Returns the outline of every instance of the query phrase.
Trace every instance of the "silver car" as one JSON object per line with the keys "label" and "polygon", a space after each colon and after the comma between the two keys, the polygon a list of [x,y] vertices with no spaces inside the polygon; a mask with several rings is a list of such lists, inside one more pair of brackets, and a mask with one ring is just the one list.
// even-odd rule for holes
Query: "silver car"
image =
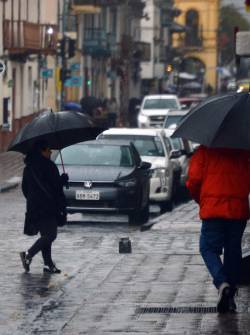
{"label": "silver car", "polygon": [[105,131],[97,137],[100,139],[126,140],[133,142],[143,161],[148,162],[152,164],[151,170],[150,187],[150,201],[158,203],[160,206],[162,211],[172,210],[176,187],[178,185],[180,172],[179,164],[170,159],[177,153],[169,150],[165,145],[162,130],[157,129],[127,128],[112,128]]}

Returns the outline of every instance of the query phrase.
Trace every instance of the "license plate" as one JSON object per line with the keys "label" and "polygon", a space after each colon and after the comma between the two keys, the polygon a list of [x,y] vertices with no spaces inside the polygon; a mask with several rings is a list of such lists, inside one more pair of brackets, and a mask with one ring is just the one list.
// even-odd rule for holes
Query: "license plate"
{"label": "license plate", "polygon": [[99,200],[100,198],[100,192],[94,191],[85,191],[77,190],[75,196],[76,200]]}

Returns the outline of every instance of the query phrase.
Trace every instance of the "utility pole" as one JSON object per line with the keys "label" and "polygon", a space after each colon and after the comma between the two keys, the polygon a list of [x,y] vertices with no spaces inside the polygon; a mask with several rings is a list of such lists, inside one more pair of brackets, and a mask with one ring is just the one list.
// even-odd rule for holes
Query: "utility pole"
{"label": "utility pole", "polygon": [[67,58],[65,54],[66,44],[66,37],[65,33],[66,29],[66,17],[68,14],[68,0],[63,0],[62,20],[62,39],[61,43],[63,44],[62,46],[61,59],[61,69],[60,73],[61,73],[61,94],[60,101],[61,109],[62,111],[64,107],[65,97],[65,78],[64,74],[67,69]]}
{"label": "utility pole", "polygon": [[129,0],[126,0],[124,9],[123,14],[124,12],[124,27],[122,39],[123,39],[122,44],[122,61],[123,65],[122,67],[123,69],[121,78],[120,93],[120,116],[121,122],[123,126],[127,126],[128,120],[128,108],[129,90],[130,68],[131,42],[130,38],[129,9]]}

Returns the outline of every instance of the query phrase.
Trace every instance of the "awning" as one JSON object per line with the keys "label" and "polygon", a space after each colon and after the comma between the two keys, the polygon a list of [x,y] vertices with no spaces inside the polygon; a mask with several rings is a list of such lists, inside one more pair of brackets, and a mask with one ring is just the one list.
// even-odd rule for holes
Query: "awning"
{"label": "awning", "polygon": [[72,5],[72,10],[73,10],[75,14],[99,14],[101,11],[101,7],[96,6],[92,5]]}

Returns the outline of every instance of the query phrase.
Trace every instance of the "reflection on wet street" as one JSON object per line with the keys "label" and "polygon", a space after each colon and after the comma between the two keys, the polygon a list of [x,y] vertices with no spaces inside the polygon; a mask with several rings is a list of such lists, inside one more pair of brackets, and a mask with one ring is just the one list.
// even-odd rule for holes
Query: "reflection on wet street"
{"label": "reflection on wet street", "polygon": [[[247,286],[241,287],[237,300],[239,314],[220,316],[214,313],[140,313],[138,308],[151,307],[154,311],[158,308],[178,308],[187,309],[202,306],[216,306],[217,293],[212,284],[208,273],[199,254],[199,234],[200,224],[197,206],[194,202],[180,202],[173,211],[160,215],[159,208],[151,206],[150,221],[153,225],[151,229],[141,233],[140,226],[130,225],[126,216],[74,215],[69,216],[70,224],[59,229],[58,237],[53,246],[54,259],[63,273],[59,275],[44,275],[41,255],[33,259],[30,273],[24,273],[19,256],[19,252],[27,249],[37,237],[27,237],[22,234],[25,208],[25,203],[19,189],[6,193],[0,194],[0,234],[1,238],[0,251],[0,311],[0,334],[6,335],[53,334],[71,335],[136,334],[154,335],[158,334],[191,335],[231,334],[236,335],[249,334],[249,310],[250,292]],[[132,244],[132,254],[119,254],[119,240],[123,237],[129,237]],[[250,244],[248,227],[243,243],[244,248]]]}

